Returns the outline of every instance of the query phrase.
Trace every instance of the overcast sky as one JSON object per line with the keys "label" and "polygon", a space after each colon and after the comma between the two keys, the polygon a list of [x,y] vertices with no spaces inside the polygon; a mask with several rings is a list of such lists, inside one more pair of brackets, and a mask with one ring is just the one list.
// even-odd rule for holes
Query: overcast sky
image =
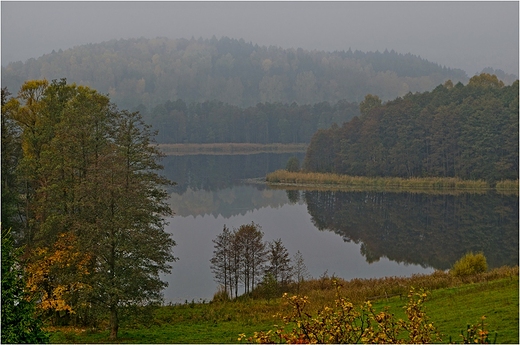
{"label": "overcast sky", "polygon": [[113,39],[145,37],[192,38],[230,37],[264,45],[323,50],[348,50],[375,51],[394,50],[400,53],[410,53],[447,67],[462,68],[471,76],[489,66],[518,76],[519,58],[519,2],[513,2],[276,2],[135,2],[129,1],[103,2],[21,2],[1,1],[1,59],[4,66],[9,62],[36,58],[53,50],[64,49],[88,43],[97,43]]}

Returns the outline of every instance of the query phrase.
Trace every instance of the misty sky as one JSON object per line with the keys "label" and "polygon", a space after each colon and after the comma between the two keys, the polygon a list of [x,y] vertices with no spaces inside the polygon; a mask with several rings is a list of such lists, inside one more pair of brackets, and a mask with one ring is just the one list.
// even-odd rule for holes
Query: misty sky
{"label": "misty sky", "polygon": [[88,43],[96,43],[113,39],[146,37],[191,38],[206,38],[227,36],[263,45],[322,50],[348,50],[375,51],[394,50],[400,53],[410,53],[447,67],[462,68],[471,76],[489,66],[518,76],[519,58],[519,2],[278,2],[134,2],[130,1],[106,2],[22,2],[1,1],[1,57],[3,66],[12,61],[25,60],[58,50]]}

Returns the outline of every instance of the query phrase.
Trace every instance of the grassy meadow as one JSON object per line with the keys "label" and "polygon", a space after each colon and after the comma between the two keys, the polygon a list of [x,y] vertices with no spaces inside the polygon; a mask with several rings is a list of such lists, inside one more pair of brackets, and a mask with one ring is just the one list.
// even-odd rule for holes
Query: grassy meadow
{"label": "grassy meadow", "polygon": [[[335,281],[341,286],[340,293],[359,307],[365,300],[371,300],[376,310],[382,310],[386,305],[399,318],[405,318],[403,308],[408,300],[406,296],[410,287],[423,288],[432,293],[425,304],[425,312],[441,334],[443,342],[461,342],[460,332],[468,325],[478,323],[482,316],[486,317],[485,324],[492,340],[497,332],[497,343],[519,343],[519,301],[518,266],[499,268],[483,273],[463,278],[455,277],[447,272],[438,271],[428,275],[414,275],[410,277],[391,277],[375,279],[355,279],[348,281],[333,277],[325,276],[290,286],[288,293],[308,296],[310,301],[307,311],[313,315],[324,306],[333,304],[336,297]],[[250,337],[254,332],[275,329],[275,325],[283,325],[279,314],[287,315],[291,309],[279,297],[267,299],[261,290],[256,290],[252,296],[243,296],[233,301],[220,301],[200,303],[187,303],[179,305],[157,307],[148,318],[127,318],[121,328],[118,343],[237,343],[239,334],[244,333]],[[51,343],[108,343],[108,332],[102,325],[97,329],[89,329],[66,327],[47,328],[52,332]]]}
{"label": "grassy meadow", "polygon": [[[414,178],[382,177],[368,177],[343,175],[327,173],[290,172],[286,170],[278,170],[267,175],[266,178],[267,183],[273,186],[281,186],[288,187],[295,186],[313,189],[375,190],[380,191],[410,191],[412,192],[459,191],[479,193],[484,193],[493,188],[490,184],[482,180],[464,180],[456,178],[440,178],[436,177]],[[518,194],[518,180],[514,181],[497,181],[495,188],[497,192],[506,193]]]}

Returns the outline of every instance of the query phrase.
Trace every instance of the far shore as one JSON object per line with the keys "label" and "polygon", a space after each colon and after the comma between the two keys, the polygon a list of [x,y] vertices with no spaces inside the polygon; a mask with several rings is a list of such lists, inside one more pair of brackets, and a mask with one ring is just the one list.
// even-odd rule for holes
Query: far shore
{"label": "far shore", "polygon": [[191,155],[195,154],[218,155],[248,154],[263,153],[298,153],[306,151],[308,144],[303,143],[285,144],[277,143],[267,144],[245,143],[212,143],[206,144],[188,143],[186,144],[158,144],[158,148],[166,155]]}

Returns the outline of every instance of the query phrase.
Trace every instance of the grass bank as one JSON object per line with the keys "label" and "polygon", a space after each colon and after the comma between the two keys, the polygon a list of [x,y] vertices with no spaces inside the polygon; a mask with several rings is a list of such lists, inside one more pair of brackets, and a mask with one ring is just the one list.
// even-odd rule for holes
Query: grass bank
{"label": "grass bank", "polygon": [[[267,175],[266,178],[267,183],[274,186],[295,187],[302,187],[306,189],[363,190],[392,191],[433,192],[438,191],[458,191],[480,193],[485,193],[493,188],[485,181],[481,180],[463,180],[456,178],[438,178],[434,177],[420,178],[374,177],[352,176],[327,173],[291,172],[285,170],[278,170]],[[518,180],[514,181],[501,181],[497,183],[495,188],[497,192],[506,193],[518,194]]]}
{"label": "grass bank", "polygon": [[[348,281],[333,277],[325,276],[304,282],[299,287],[293,285],[288,293],[296,293],[297,288],[301,294],[308,296],[311,303],[307,312],[314,313],[324,305],[332,305],[336,296],[334,280],[341,284],[341,295],[348,297],[356,306],[368,299],[372,300],[377,310],[382,310],[386,305],[398,317],[404,318],[403,306],[407,303],[406,294],[411,286],[431,290],[431,296],[425,305],[426,313],[443,336],[443,341],[447,343],[451,335],[452,341],[460,342],[459,332],[469,324],[476,324],[485,314],[487,327],[490,332],[490,339],[494,338],[494,331],[498,332],[497,343],[518,343],[518,321],[519,303],[518,266],[514,267],[504,267],[481,274],[462,279],[440,271],[427,275],[420,274],[409,277],[391,277],[376,279],[356,279]],[[252,298],[242,297],[235,301],[229,301],[206,303],[187,303],[180,305],[158,307],[146,322],[130,319],[121,326],[119,343],[237,343],[240,332],[250,336],[257,331],[266,331],[281,324],[281,320],[273,315],[289,312],[289,307],[283,303],[281,298]],[[52,328],[52,343],[107,343],[109,332],[101,327],[97,330],[92,330],[77,328]]]}
{"label": "grass bank", "polygon": [[158,147],[165,155],[185,155],[202,154],[219,155],[242,154],[267,153],[288,153],[305,152],[308,144],[282,144],[278,143],[268,144],[240,143],[212,143],[208,144],[159,144]]}

